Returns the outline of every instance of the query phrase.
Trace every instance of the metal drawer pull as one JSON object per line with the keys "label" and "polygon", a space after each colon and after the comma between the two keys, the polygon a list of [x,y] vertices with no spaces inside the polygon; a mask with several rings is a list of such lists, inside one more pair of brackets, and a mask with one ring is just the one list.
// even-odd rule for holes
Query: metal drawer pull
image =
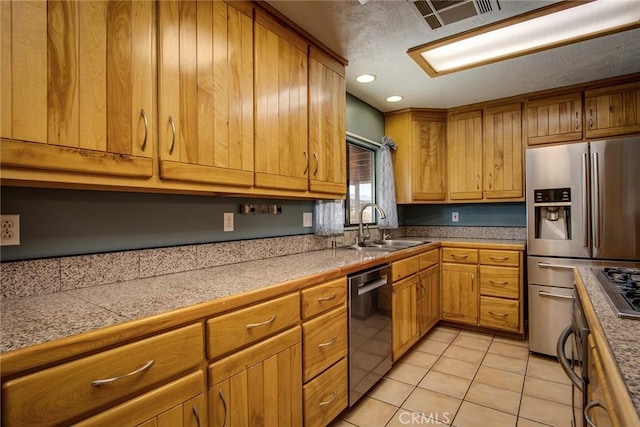
{"label": "metal drawer pull", "polygon": [[562,265],[554,264],[543,262],[538,262],[538,267],[541,268],[551,268],[564,269],[573,270],[574,267],[570,265]]}
{"label": "metal drawer pull", "polygon": [[334,390],[330,399],[325,401],[320,402],[319,405],[320,406],[325,406],[329,404],[336,399],[337,395],[337,391]]}
{"label": "metal drawer pull", "polygon": [[246,325],[246,329],[250,329],[261,326],[266,325],[273,322],[276,318],[276,315],[271,315],[273,316],[269,319],[265,321],[261,322],[248,324]]}
{"label": "metal drawer pull", "polygon": [[457,259],[464,259],[468,258],[468,255],[464,255],[450,254],[452,258]]}
{"label": "metal drawer pull", "polygon": [[192,407],[194,415],[196,419],[197,425],[199,427],[201,426],[200,422],[200,418],[198,410],[196,405],[195,405]]}
{"label": "metal drawer pull", "polygon": [[92,381],[92,386],[96,387],[116,382],[123,379],[142,373],[147,370],[151,368],[155,362],[154,360],[150,360],[142,367],[124,375],[112,378]]}
{"label": "metal drawer pull", "polygon": [[333,293],[332,295],[328,297],[324,297],[318,298],[319,303],[320,302],[329,301],[335,299],[337,297],[337,293]]}
{"label": "metal drawer pull", "polygon": [[507,285],[510,283],[507,281],[497,281],[489,280],[490,283],[496,285]]}
{"label": "metal drawer pull", "polygon": [[303,153],[305,157],[305,168],[303,172],[303,175],[306,175],[308,170],[309,170],[309,157],[307,151],[303,151]]}
{"label": "metal drawer pull", "polygon": [[577,110],[575,114],[576,118],[576,130],[579,130],[579,113]]}
{"label": "metal drawer pull", "polygon": [[502,257],[490,256],[490,259],[496,261],[505,261],[509,260],[509,257]]}
{"label": "metal drawer pull", "polygon": [[169,115],[169,124],[171,125],[172,131],[172,141],[171,145],[169,149],[169,154],[172,154],[174,149],[176,136],[176,130],[175,126],[174,121],[171,115]]}
{"label": "metal drawer pull", "polygon": [[144,123],[144,131],[145,129],[144,138],[141,147],[142,152],[143,151],[145,150],[148,136],[148,122],[144,109],[141,109],[140,113],[143,119]]}
{"label": "metal drawer pull", "polygon": [[597,427],[597,426],[593,421],[589,415],[589,411],[595,407],[599,407],[603,409],[607,414],[608,418],[610,419],[607,408],[598,401],[591,401],[585,406],[583,411],[586,422],[589,427]]}
{"label": "metal drawer pull", "polygon": [[544,297],[548,297],[566,299],[573,299],[573,296],[568,295],[564,295],[552,293],[544,291],[539,291],[539,296]]}
{"label": "metal drawer pull", "polygon": [[321,348],[329,346],[333,344],[337,341],[337,336],[333,336],[329,341],[319,344],[318,345],[319,348]]}
{"label": "metal drawer pull", "polygon": [[506,313],[498,313],[491,311],[489,311],[489,315],[490,314],[494,316],[506,317],[509,315]]}
{"label": "metal drawer pull", "polygon": [[313,154],[315,161],[315,165],[314,176],[317,175],[318,170],[319,166],[319,159],[318,155],[314,152]]}
{"label": "metal drawer pull", "polygon": [[223,426],[221,427],[225,427],[226,425],[227,411],[227,407],[224,395],[222,391],[223,390],[219,390],[219,396],[222,402],[223,407],[224,411],[223,422]]}

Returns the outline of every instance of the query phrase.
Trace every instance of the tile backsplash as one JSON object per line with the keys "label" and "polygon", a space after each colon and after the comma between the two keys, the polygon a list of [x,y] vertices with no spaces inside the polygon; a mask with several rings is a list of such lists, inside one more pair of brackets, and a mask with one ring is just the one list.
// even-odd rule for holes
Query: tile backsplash
{"label": "tile backsplash", "polygon": [[[339,247],[353,245],[357,231],[350,230],[339,236],[300,235],[160,248],[20,261],[0,263],[1,300],[7,300],[114,283],[192,270],[331,248],[333,241]],[[420,237],[477,238],[507,240],[526,240],[526,229],[518,227],[464,227],[410,226],[389,230],[392,237]],[[380,239],[381,230],[371,229],[371,239]]]}

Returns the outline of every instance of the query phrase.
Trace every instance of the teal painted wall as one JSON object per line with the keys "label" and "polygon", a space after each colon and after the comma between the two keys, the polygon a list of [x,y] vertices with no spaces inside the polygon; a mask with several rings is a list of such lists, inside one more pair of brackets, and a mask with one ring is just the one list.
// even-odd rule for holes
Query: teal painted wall
{"label": "teal painted wall", "polygon": [[[446,226],[503,226],[526,227],[526,216],[525,203],[492,203],[488,204],[457,204],[435,205],[399,205],[399,219],[401,225],[423,225]],[[455,223],[451,221],[453,212],[458,212],[459,222]]]}
{"label": "teal painted wall", "polygon": [[352,95],[347,93],[346,112],[346,127],[347,131],[379,143],[384,133],[384,117],[383,113],[369,105]]}

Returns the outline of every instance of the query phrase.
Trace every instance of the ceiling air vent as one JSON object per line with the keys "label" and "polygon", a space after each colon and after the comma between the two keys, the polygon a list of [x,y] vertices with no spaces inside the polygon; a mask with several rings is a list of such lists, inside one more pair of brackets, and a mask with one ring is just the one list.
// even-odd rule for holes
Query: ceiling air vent
{"label": "ceiling air vent", "polygon": [[495,10],[500,10],[500,6],[497,0],[406,0],[415,6],[412,8],[431,29],[436,29],[449,24],[479,15],[491,12]]}

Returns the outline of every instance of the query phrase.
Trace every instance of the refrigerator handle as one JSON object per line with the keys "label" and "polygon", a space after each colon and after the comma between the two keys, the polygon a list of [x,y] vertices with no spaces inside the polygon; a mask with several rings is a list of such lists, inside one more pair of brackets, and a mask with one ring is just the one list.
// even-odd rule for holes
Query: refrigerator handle
{"label": "refrigerator handle", "polygon": [[598,152],[592,153],[593,169],[593,208],[594,216],[593,220],[594,224],[594,247],[600,247],[600,180],[599,161]]}
{"label": "refrigerator handle", "polygon": [[588,153],[583,153],[583,180],[582,191],[583,207],[582,205],[583,212],[582,225],[583,247],[589,247],[589,164]]}

